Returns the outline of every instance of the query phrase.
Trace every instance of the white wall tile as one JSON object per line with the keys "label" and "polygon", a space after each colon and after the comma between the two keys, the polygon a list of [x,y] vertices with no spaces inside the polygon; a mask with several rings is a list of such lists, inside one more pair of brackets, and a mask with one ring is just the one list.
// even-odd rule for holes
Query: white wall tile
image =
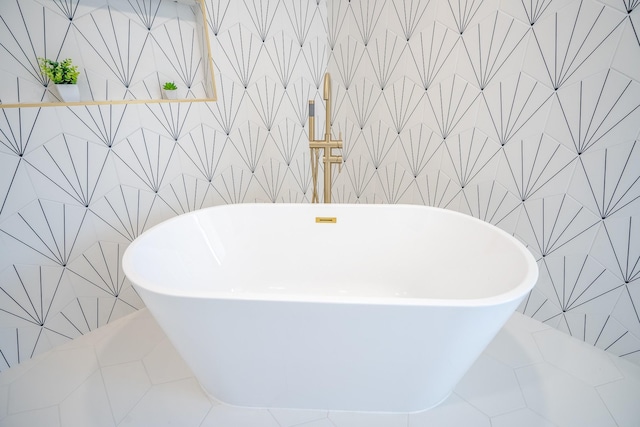
{"label": "white wall tile", "polygon": [[[334,198],[340,202],[425,204],[463,211],[495,224],[522,239],[537,257],[551,257],[549,263],[588,258],[590,266],[601,264],[606,270],[590,288],[584,277],[573,287],[581,296],[558,298],[566,284],[561,268],[551,268],[520,308],[523,312],[615,354],[640,362],[637,279],[638,243],[635,222],[640,213],[637,153],[640,84],[636,10],[628,14],[619,1],[550,0],[542,8],[526,2],[433,0],[429,2],[388,1],[254,1],[206,0],[219,100],[214,103],[87,106],[3,109],[0,118],[0,270],[10,272],[14,265],[68,269],[63,277],[74,282],[74,293],[57,293],[44,328],[65,332],[62,338],[31,325],[1,325],[0,347],[10,367],[51,346],[105,324],[141,305],[126,283],[117,297],[78,280],[73,268],[87,272],[99,245],[122,248],[150,226],[177,214],[213,204],[260,201],[309,202],[311,190],[307,136],[307,99],[315,99],[319,116],[323,113],[322,80],[325,70],[332,72],[333,132],[343,131],[345,163],[335,178]],[[37,56],[78,52],[84,100],[159,97],[159,79],[199,80],[201,72],[162,67],[175,59],[169,44],[191,53],[191,40],[166,37],[165,29],[178,29],[191,35],[192,21],[188,7],[157,1],[158,14],[138,11],[139,2],[81,0],[73,10],[58,2],[27,0],[0,4],[0,71],[12,80],[0,90],[1,101],[39,101],[46,88],[36,66]],[[39,282],[25,281],[28,295],[38,294]],[[0,293],[0,307],[8,307],[7,294]],[[32,39],[34,51],[20,48]],[[111,264],[100,269],[103,273],[116,271]],[[320,119],[315,133],[325,132]],[[571,262],[571,278],[579,269]],[[113,364],[124,359],[110,354]]]}

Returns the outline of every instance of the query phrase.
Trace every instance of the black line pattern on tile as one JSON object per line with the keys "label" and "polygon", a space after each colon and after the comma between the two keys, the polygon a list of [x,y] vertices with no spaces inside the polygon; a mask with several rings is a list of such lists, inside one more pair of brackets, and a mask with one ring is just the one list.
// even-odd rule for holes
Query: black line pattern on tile
{"label": "black line pattern on tile", "polygon": [[[603,224],[603,228],[607,237],[608,242],[615,259],[621,277],[626,285],[640,279],[640,251],[636,243],[635,236],[640,235],[638,232],[638,223],[634,221],[634,217],[629,217],[626,229],[626,233],[614,236],[614,231],[608,228],[606,220]],[[640,318],[636,307],[634,306],[635,313],[640,323]]]}
{"label": "black line pattern on tile", "polygon": [[[602,331],[598,338],[594,344],[606,351],[611,351],[612,353],[617,354],[621,357],[625,357],[640,352],[637,338],[631,336],[628,330],[622,331],[618,328],[616,339],[610,339],[608,345],[599,343],[599,338],[608,326],[614,322],[610,322],[612,316],[608,315],[605,323],[602,327]],[[622,351],[617,350],[618,345],[626,349],[627,349],[631,346],[624,342],[629,340],[627,339],[634,340],[632,344],[635,349],[631,351]]]}
{"label": "black line pattern on tile", "polygon": [[293,109],[298,124],[303,128],[307,126],[308,122],[308,100],[312,98],[312,86],[309,82],[302,78],[300,78],[287,88],[286,93],[288,99]]}
{"label": "black line pattern on tile", "polygon": [[518,73],[515,82],[504,80],[482,92],[482,98],[498,140],[503,146],[513,139],[517,132],[525,126],[547,103],[553,97],[553,93],[538,82],[531,79],[522,73]]}
{"label": "black line pattern on tile", "polygon": [[248,191],[254,176],[252,172],[247,173],[247,171],[237,167],[231,166],[217,177],[214,181],[214,188],[218,194],[226,204],[239,203],[244,203]]}
{"label": "black line pattern on tile", "polygon": [[499,145],[493,141],[487,136],[478,131],[474,128],[470,132],[466,132],[454,136],[443,143],[445,153],[446,152],[455,172],[455,178],[459,186],[463,189],[471,183],[481,171],[494,161],[496,155],[500,152]]}
{"label": "black line pattern on tile", "polygon": [[164,187],[158,194],[159,198],[171,209],[174,215],[178,215],[182,214],[213,205],[213,190],[209,182],[185,174],[181,174],[177,178]]}
{"label": "black line pattern on tile", "polygon": [[541,0],[529,1],[521,0],[522,7],[525,11],[529,24],[532,26],[540,19],[552,2],[552,0]]}
{"label": "black line pattern on tile", "polygon": [[[75,301],[80,311],[82,319],[84,320],[84,325],[77,326],[67,315],[69,310],[69,306],[65,308],[66,309],[61,312],[61,316],[76,330],[79,335],[83,335],[83,334],[91,331],[92,329],[87,319],[81,304],[79,298],[76,298]],[[86,324],[86,329],[83,331],[81,328]],[[64,312],[67,311],[67,313]],[[96,302],[97,304],[97,299]]]}
{"label": "black line pattern on tile", "polygon": [[303,47],[312,27],[312,22],[318,10],[317,4],[308,1],[306,2],[301,2],[298,0],[283,0],[286,13],[298,43],[299,47]]}
{"label": "black line pattern on tile", "polygon": [[319,90],[323,82],[323,78],[326,71],[327,50],[325,46],[325,42],[320,38],[315,38],[315,39],[306,43],[302,50],[309,75],[316,89]]}
{"label": "black line pattern on tile", "polygon": [[5,221],[0,229],[1,232],[14,239],[30,249],[56,264],[65,267],[76,249],[76,244],[86,219],[87,209],[39,199],[31,204],[20,210],[17,214]]}
{"label": "black line pattern on tile", "polygon": [[181,137],[188,120],[189,120],[189,114],[193,105],[192,103],[164,103],[162,104],[144,104],[164,130],[169,137],[176,141]]}
{"label": "black line pattern on tile", "polygon": [[481,6],[484,0],[447,0],[449,8],[455,22],[458,33],[462,35],[471,23]]}
{"label": "black line pattern on tile", "polygon": [[[105,67],[111,71],[124,87],[129,88],[134,79],[135,74],[143,55],[150,35],[149,31],[145,32],[125,16],[108,6],[107,7],[109,19],[105,20],[102,16],[98,18],[93,14],[90,15],[93,28],[88,28],[83,31],[76,22],[74,26],[76,31],[86,42],[89,47],[94,51]],[[100,39],[93,39],[92,29],[99,33]],[[127,30],[122,30],[123,25]]]}
{"label": "black line pattern on tile", "polygon": [[368,58],[371,62],[372,68],[377,80],[379,88],[383,90],[386,88],[394,72],[401,60],[407,44],[397,36],[388,30],[384,35],[384,40],[376,37],[366,50]]}
{"label": "black line pattern on tile", "polygon": [[298,188],[303,196],[303,200],[307,202],[309,201],[306,196],[310,187],[312,178],[311,175],[310,158],[309,153],[305,152],[297,156],[293,164],[289,169]]}
{"label": "black line pattern on tile", "polygon": [[19,169],[22,164],[23,157],[28,148],[42,108],[32,109],[24,109],[20,108],[15,110],[2,109],[2,113],[0,117],[0,145],[17,157],[15,168],[5,194],[0,193],[0,197],[2,201],[0,205],[0,215],[3,213],[5,206],[13,188],[13,184]]}
{"label": "black line pattern on tile", "polygon": [[268,144],[273,142],[270,133],[265,129],[249,122],[239,130],[236,136],[230,138],[230,142],[242,159],[248,170],[253,174],[257,169],[265,148]]}
{"label": "black line pattern on tile", "polygon": [[[563,22],[559,22],[559,13],[554,14],[553,29],[533,27],[533,35],[541,55],[551,85],[556,90],[563,86],[595,53],[616,31],[625,20],[621,20],[612,28],[600,28],[599,24],[606,9],[604,4],[591,22],[585,22],[588,17],[583,18],[583,8],[584,0],[580,0],[576,15],[566,13],[560,17]],[[552,46],[543,46],[537,33],[552,30],[555,38]],[[562,39],[559,35],[559,28],[568,23],[571,27],[570,36],[565,45],[561,45]],[[564,22],[564,16],[574,18],[572,23]],[[602,33],[606,34],[603,38]]]}
{"label": "black line pattern on tile", "polygon": [[409,42],[409,50],[418,73],[423,87],[425,91],[431,87],[437,77],[448,62],[451,55],[455,52],[457,44],[461,38],[456,35],[452,30],[436,22],[431,28],[430,36],[427,31],[420,33]]}
{"label": "black line pattern on tile", "polygon": [[375,170],[367,160],[360,155],[358,158],[349,160],[345,165],[345,170],[352,188],[355,194],[356,201],[360,201],[375,175]]}
{"label": "black line pattern on tile", "polygon": [[132,312],[138,309],[125,303],[121,298],[105,297],[100,298],[92,297],[80,297],[75,299],[75,302],[64,309],[61,314],[70,327],[74,329],[79,335],[83,335],[109,323],[113,318],[117,308],[121,310],[120,306],[124,304],[125,311]]}
{"label": "black line pattern on tile", "polygon": [[423,205],[445,208],[449,208],[461,191],[460,187],[449,177],[440,170],[433,174],[424,174],[416,180],[418,184],[417,188]]}
{"label": "black line pattern on tile", "polygon": [[529,293],[519,308],[518,311],[530,317],[544,322],[550,319],[543,314],[548,308],[551,308],[552,304],[545,296],[534,287]]}
{"label": "black line pattern on tile", "polygon": [[271,61],[283,88],[287,89],[293,75],[301,50],[292,40],[287,39],[282,32],[270,39],[265,44],[265,49]]}
{"label": "black line pattern on tile", "polygon": [[163,184],[164,179],[171,162],[177,145],[174,141],[166,140],[159,134],[155,134],[150,131],[141,128],[139,132],[129,137],[124,141],[119,143],[113,150],[114,155],[135,174],[146,187],[155,193],[159,191]]}
{"label": "black line pattern on tile", "polygon": [[504,221],[508,218],[518,213],[522,205],[519,199],[495,181],[486,181],[477,185],[465,188],[462,193],[465,204],[469,212],[475,217],[483,220],[497,226],[502,226]]}
{"label": "black line pattern on tile", "polygon": [[408,1],[404,0],[400,2],[393,1],[391,2],[401,27],[406,41],[408,42],[420,25],[425,15],[427,9],[431,2],[431,0],[422,1],[416,0],[410,0]]}
{"label": "black line pattern on tile", "polygon": [[[161,0],[126,0],[129,4],[142,24],[150,31],[153,27],[154,22],[157,17],[159,9],[161,4]],[[76,6],[77,9],[77,3]]]}
{"label": "black line pattern on tile", "polygon": [[180,140],[178,145],[181,150],[193,164],[204,179],[211,183],[217,173],[226,144],[227,136],[203,124],[190,131],[185,137]]}
{"label": "black line pattern on tile", "polygon": [[[595,77],[564,88],[556,93],[557,100],[561,110],[562,116],[570,134],[576,153],[581,155],[602,141],[606,141],[607,135],[640,108],[640,102],[636,99],[640,94],[640,86],[616,73],[608,70],[600,81],[600,76]],[[587,102],[587,95],[598,93],[595,99],[590,98]],[[575,87],[579,93],[574,94]],[[577,110],[577,114],[569,114]],[[596,85],[600,85],[599,89]]]}
{"label": "black line pattern on tile", "polygon": [[265,128],[270,132],[273,127],[276,120],[279,116],[278,114],[285,96],[285,91],[278,83],[265,76],[253,85],[246,91],[252,103]]}
{"label": "black line pattern on tile", "polygon": [[333,187],[332,196],[332,203],[358,203],[358,201],[354,200],[353,193],[347,189],[346,185],[340,183],[336,183]]}
{"label": "black line pattern on tile", "polygon": [[222,51],[230,64],[239,81],[245,89],[250,85],[263,45],[263,43],[239,23],[226,32],[218,36]]}
{"label": "black line pattern on tile", "polygon": [[627,329],[612,316],[592,313],[583,313],[579,311],[565,311],[544,320],[547,321],[555,320],[559,322],[558,328],[567,332],[573,336],[611,353],[623,357],[629,356],[640,351],[640,341]]}
{"label": "black line pattern on tile", "polygon": [[87,207],[91,204],[97,187],[101,179],[108,158],[109,152],[107,148],[96,145],[84,140],[62,134],[61,139],[54,139],[44,144],[38,151],[44,151],[43,160],[37,161],[31,156],[25,159],[28,165],[82,206]]}
{"label": "black line pattern on tile", "polygon": [[[2,360],[3,360],[7,368],[11,368],[12,367],[12,363],[8,360],[7,355],[2,351],[4,350],[0,349],[0,356],[2,356]],[[20,362],[19,357],[16,363],[18,363]],[[16,328],[16,335],[18,332],[18,328]]]}
{"label": "black line pattern on tile", "polygon": [[350,2],[335,1],[333,2],[328,2],[327,6],[328,10],[327,24],[327,41],[329,49],[333,51],[340,35],[343,31],[345,21],[348,15],[347,9],[351,6]]}
{"label": "black line pattern on tile", "polygon": [[[346,89],[341,86],[336,84],[332,86],[332,101],[330,122],[333,127],[337,123],[339,119],[345,116],[343,108],[345,101],[347,98],[347,93]],[[337,130],[333,129],[334,137],[338,137]]]}
{"label": "black line pattern on tile", "polygon": [[509,19],[496,11],[492,22],[481,22],[477,27],[477,32],[472,31],[468,32],[460,39],[470,62],[479,87],[483,90],[492,81],[509,59],[513,57],[516,50],[528,35],[528,28],[519,28],[514,18]]}
{"label": "black line pattern on tile", "polygon": [[18,157],[15,160],[15,167],[9,166],[10,173],[6,176],[12,176],[7,184],[3,182],[2,187],[0,187],[0,200],[2,201],[0,204],[0,218],[4,212],[5,206],[11,193],[12,188],[14,188],[14,183],[16,179],[19,170],[21,169],[22,159]]}
{"label": "black line pattern on tile", "polygon": [[389,87],[383,94],[384,99],[389,112],[391,121],[396,132],[399,135],[415,113],[420,104],[425,92],[420,88],[408,79],[404,77]]}
{"label": "black line pattern on tile", "polygon": [[571,311],[607,294],[620,289],[623,285],[608,275],[605,268],[586,254],[585,256],[561,257],[547,257],[543,259],[542,263],[549,273],[550,280],[553,287],[558,304],[564,313]]}
{"label": "black line pattern on tile", "polygon": [[429,163],[440,151],[442,140],[431,130],[423,123],[417,127],[411,129],[406,133],[400,136],[400,144],[411,173],[415,179],[418,177]]}
{"label": "black line pattern on tile", "polygon": [[446,139],[453,131],[473,105],[482,92],[475,90],[469,83],[464,81],[456,76],[453,78],[441,83],[431,91],[426,92],[428,103],[433,113],[441,138]]}
{"label": "black line pattern on tile", "polygon": [[242,102],[246,92],[238,85],[229,80],[221,79],[218,85],[218,102],[204,104],[212,114],[217,123],[227,136],[234,128],[235,122],[243,102]]}
{"label": "black line pattern on tile", "polygon": [[338,45],[331,54],[336,63],[341,84],[347,90],[349,90],[363,59],[365,52],[364,46],[351,37],[338,44]]}
{"label": "black line pattern on tile", "polygon": [[377,26],[385,6],[386,0],[353,0],[355,1],[350,1],[352,14],[361,40],[365,47],[370,41]]}
{"label": "black line pattern on tile", "polygon": [[262,42],[266,41],[274,21],[278,7],[280,4],[281,0],[270,1],[258,0],[242,0],[249,15],[252,23],[256,31]]}
{"label": "black line pattern on tile", "polygon": [[379,99],[382,95],[381,91],[368,80],[364,80],[355,84],[348,94],[349,100],[353,110],[357,124],[361,130],[364,129],[376,108]]}
{"label": "black line pattern on tile", "polygon": [[179,19],[166,24],[159,29],[151,33],[154,42],[156,47],[163,55],[167,62],[179,77],[189,91],[194,84],[198,75],[203,72],[203,67],[201,50],[195,28]]}
{"label": "black line pattern on tile", "polygon": [[218,35],[221,29],[230,5],[231,0],[206,0],[206,5],[207,21],[210,29],[214,36]]}
{"label": "black line pattern on tile", "polygon": [[379,178],[380,186],[382,190],[385,202],[389,204],[394,204],[401,203],[403,197],[407,192],[413,183],[413,180],[405,170],[398,166],[398,162],[378,170],[376,174]]}
{"label": "black line pattern on tile", "polygon": [[299,150],[299,147],[306,148],[306,135],[303,129],[292,121],[286,120],[277,126],[274,132],[274,139],[275,145],[283,160],[286,166],[289,167]]}
{"label": "black line pattern on tile", "polygon": [[308,201],[303,193],[297,192],[290,189],[285,192],[285,193],[280,195],[278,202],[283,203],[308,203]]}
{"label": "black line pattern on tile", "polygon": [[529,25],[535,25],[552,3],[552,0],[539,0],[531,1],[520,0],[520,2],[524,11],[527,16],[527,22],[529,22]]}
{"label": "black line pattern on tile", "polygon": [[[583,156],[578,159],[581,166],[594,202],[597,207],[598,213],[602,219],[608,218],[633,203],[640,198],[640,179],[637,175],[637,166],[640,161],[640,151],[636,149],[637,141],[621,146],[617,146]],[[610,156],[615,156],[613,161],[608,160]],[[592,157],[596,161],[591,161]]]}
{"label": "black line pattern on tile", "polygon": [[640,45],[640,37],[636,28],[636,26],[634,23],[634,21],[630,15],[629,18],[629,22],[633,31],[637,44]]}
{"label": "black line pattern on tile", "polygon": [[627,13],[631,13],[634,9],[640,5],[640,0],[623,0],[623,3],[627,12]]}
{"label": "black line pattern on tile", "polygon": [[260,171],[257,173],[259,178],[257,181],[259,185],[267,196],[269,201],[273,203],[277,202],[278,197],[282,189],[284,180],[286,176],[288,168],[280,162],[271,158],[269,162],[262,166]]}
{"label": "black line pattern on tile", "polygon": [[153,211],[156,200],[155,193],[131,187],[120,185],[91,206],[90,212],[128,241],[132,241],[144,231],[151,226],[150,218]]}
{"label": "black line pattern on tile", "polygon": [[[10,277],[4,277],[0,286],[0,290],[4,296],[0,300],[0,311],[30,324],[42,327],[46,324],[63,278],[64,268],[36,266],[20,266],[14,265],[6,271]],[[46,269],[44,275],[42,269]]]}
{"label": "black line pattern on tile", "polygon": [[84,253],[70,264],[67,269],[71,273],[82,279],[84,285],[94,287],[100,291],[114,298],[118,298],[124,303],[135,309],[139,309],[121,297],[122,292],[125,286],[130,286],[126,277],[122,270],[121,261],[124,249],[120,244],[111,242],[103,242],[99,241],[96,245]]}
{"label": "black line pattern on tile", "polygon": [[568,158],[562,155],[560,144],[552,142],[541,133],[537,145],[532,141],[526,141],[521,139],[519,143],[513,143],[503,148],[507,165],[512,179],[517,189],[517,194],[521,201],[525,201],[534,195],[574,163],[574,157]]}
{"label": "black line pattern on tile", "polygon": [[[23,69],[33,80],[46,87],[50,84],[49,79],[40,70],[37,57],[44,57],[58,60],[63,46],[70,32],[71,22],[65,21],[66,28],[62,31],[58,27],[56,33],[49,33],[46,28],[56,27],[55,22],[56,18],[63,19],[43,6],[41,16],[29,16],[29,24],[19,0],[14,0],[20,19],[8,23],[4,16],[0,15],[0,21],[7,34],[0,37],[0,45],[15,62],[11,66]],[[62,32],[62,36],[59,41],[55,36],[59,37]],[[38,22],[34,22],[37,18]]]}
{"label": "black line pattern on tile", "polygon": [[391,151],[395,146],[398,136],[391,128],[384,126],[382,122],[378,122],[377,124],[370,127],[363,131],[365,135],[365,143],[370,160],[373,166],[376,170],[380,167]]}
{"label": "black line pattern on tile", "polygon": [[559,196],[554,196],[541,199],[531,199],[524,203],[524,214],[523,223],[528,225],[533,235],[533,241],[529,243],[544,257],[549,256],[565,245],[573,241],[598,225],[600,220],[583,206],[579,204],[574,200],[569,198],[565,193]]}
{"label": "black line pattern on tile", "polygon": [[[67,107],[68,111],[72,113],[85,128],[89,131],[101,142],[107,147],[112,147],[114,143],[119,140],[118,133],[125,117],[128,105],[126,104],[121,106],[110,104],[112,105],[98,105],[92,106],[86,105],[80,109]],[[86,113],[85,115],[82,110]]]}

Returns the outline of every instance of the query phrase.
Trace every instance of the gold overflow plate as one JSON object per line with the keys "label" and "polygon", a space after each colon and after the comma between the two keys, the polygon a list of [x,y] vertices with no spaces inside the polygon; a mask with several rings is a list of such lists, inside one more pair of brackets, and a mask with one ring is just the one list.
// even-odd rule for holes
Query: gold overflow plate
{"label": "gold overflow plate", "polygon": [[337,218],[335,217],[316,217],[316,223],[335,223],[337,222]]}

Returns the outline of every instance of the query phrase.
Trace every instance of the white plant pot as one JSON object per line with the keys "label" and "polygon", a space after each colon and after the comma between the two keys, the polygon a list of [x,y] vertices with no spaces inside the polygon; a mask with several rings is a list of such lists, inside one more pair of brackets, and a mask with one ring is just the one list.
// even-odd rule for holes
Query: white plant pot
{"label": "white plant pot", "polygon": [[56,84],[55,86],[59,96],[63,102],[80,102],[80,94],[79,89],[77,84]]}
{"label": "white plant pot", "polygon": [[176,90],[167,90],[163,89],[163,91],[165,99],[171,100],[175,100],[178,99],[178,91]]}

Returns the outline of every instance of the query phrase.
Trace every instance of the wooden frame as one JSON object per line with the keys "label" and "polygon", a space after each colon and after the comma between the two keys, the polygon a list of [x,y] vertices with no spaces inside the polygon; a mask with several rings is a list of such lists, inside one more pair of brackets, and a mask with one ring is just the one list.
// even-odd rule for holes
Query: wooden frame
{"label": "wooden frame", "polygon": [[209,79],[206,79],[211,86],[211,97],[207,98],[188,98],[171,100],[165,99],[148,99],[116,100],[89,101],[67,102],[40,102],[18,103],[0,103],[0,109],[39,107],[72,106],[101,105],[133,104],[168,103],[176,103],[213,102],[217,101],[217,95],[214,72],[214,66],[211,51],[211,45],[206,10],[205,0],[177,0],[178,3],[190,3],[199,4],[202,16],[202,20],[204,39],[203,54],[207,56],[206,60],[209,66]]}

